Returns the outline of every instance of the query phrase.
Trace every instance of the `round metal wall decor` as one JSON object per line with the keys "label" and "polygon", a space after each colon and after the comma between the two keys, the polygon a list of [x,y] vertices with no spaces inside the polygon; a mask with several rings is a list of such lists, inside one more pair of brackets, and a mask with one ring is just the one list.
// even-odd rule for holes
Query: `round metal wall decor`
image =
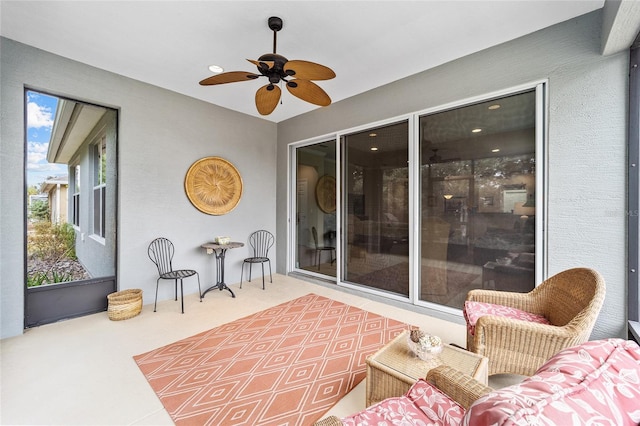
{"label": "round metal wall decor", "polygon": [[205,157],[193,163],[186,174],[185,183],[185,190],[188,198],[197,209],[205,213],[213,215],[223,215],[234,209],[241,198],[243,185],[241,177],[237,169],[228,161],[219,157]]}
{"label": "round metal wall decor", "polygon": [[334,177],[329,175],[323,175],[318,181],[315,188],[316,196],[316,200],[319,207],[324,213],[333,213],[336,209],[336,181]]}

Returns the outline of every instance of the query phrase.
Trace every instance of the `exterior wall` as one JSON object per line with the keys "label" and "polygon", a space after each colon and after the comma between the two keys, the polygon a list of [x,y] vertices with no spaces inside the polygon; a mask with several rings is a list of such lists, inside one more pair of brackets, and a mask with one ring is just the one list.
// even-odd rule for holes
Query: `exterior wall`
{"label": "exterior wall", "polygon": [[58,184],[48,192],[48,200],[50,211],[50,219],[51,223],[67,223],[67,204],[68,184]]}
{"label": "exterior wall", "polygon": [[[606,57],[600,56],[601,11],[597,11],[423,72],[278,124],[277,229],[279,239],[277,247],[279,273],[286,271],[287,200],[288,144],[393,117],[468,99],[542,80],[548,80],[548,142],[545,148],[548,157],[547,172],[549,190],[544,194],[547,204],[546,275],[550,276],[564,269],[579,266],[591,267],[601,272],[607,283],[607,298],[591,338],[626,336],[626,134],[628,87],[628,53],[624,52]],[[438,311],[428,313],[439,316]]]}
{"label": "exterior wall", "polygon": [[[57,56],[4,38],[0,38],[0,81],[2,126],[0,130],[0,308],[1,339],[23,333],[24,303],[24,206],[25,198],[24,163],[24,87],[114,108],[119,110],[118,137],[118,208],[117,275],[120,289],[143,288],[144,304],[153,302],[157,270],[147,256],[148,243],[155,237],[164,236],[173,240],[176,250],[174,262],[177,267],[189,267],[199,271],[203,288],[215,282],[213,260],[199,246],[217,235],[229,235],[233,240],[245,242],[252,231],[259,229],[275,231],[276,147],[277,124],[232,111]],[[191,164],[206,156],[220,156],[233,163],[243,178],[243,195],[236,209],[224,216],[205,215],[192,206],[184,192],[184,177]],[[250,254],[247,246],[227,252],[225,280],[232,285],[239,282],[241,261]],[[205,298],[219,298],[221,303],[234,303],[226,293],[212,291]],[[160,287],[159,299],[172,299],[172,285]],[[197,284],[186,280],[185,293],[197,293]],[[278,262],[274,252],[272,260]]]}
{"label": "exterior wall", "polygon": [[[79,260],[93,278],[115,275],[117,230],[115,213],[116,212],[117,176],[115,172],[117,167],[117,119],[115,110],[109,110],[96,125],[92,130],[72,160],[73,165],[80,164],[80,226],[76,228],[76,254]],[[93,146],[102,135],[106,136],[107,154],[107,182],[106,199],[105,238],[96,237],[93,228],[93,218],[94,212],[92,191],[94,179]]]}

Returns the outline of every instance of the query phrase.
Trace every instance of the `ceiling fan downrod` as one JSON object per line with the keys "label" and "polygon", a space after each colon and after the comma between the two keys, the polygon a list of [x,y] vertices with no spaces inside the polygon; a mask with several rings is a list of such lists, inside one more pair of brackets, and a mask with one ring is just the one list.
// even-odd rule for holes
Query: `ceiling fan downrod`
{"label": "ceiling fan downrod", "polygon": [[268,20],[268,24],[269,28],[273,31],[273,54],[276,54],[277,40],[277,32],[281,30],[283,26],[283,22],[281,18],[277,17],[270,17]]}

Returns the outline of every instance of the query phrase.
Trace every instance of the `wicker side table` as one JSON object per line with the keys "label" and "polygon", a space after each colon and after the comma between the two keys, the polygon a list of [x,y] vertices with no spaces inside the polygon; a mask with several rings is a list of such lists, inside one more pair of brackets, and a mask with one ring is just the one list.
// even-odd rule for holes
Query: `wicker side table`
{"label": "wicker side table", "polygon": [[417,357],[409,348],[407,342],[407,332],[405,331],[366,360],[367,364],[366,391],[366,403],[367,407],[387,398],[400,396],[406,393],[413,384],[420,378],[425,378],[428,371],[438,365],[445,364],[455,368],[460,371],[470,375],[480,382],[486,385],[488,381],[488,358],[448,345],[443,345],[443,349],[439,356],[429,361],[424,361]]}

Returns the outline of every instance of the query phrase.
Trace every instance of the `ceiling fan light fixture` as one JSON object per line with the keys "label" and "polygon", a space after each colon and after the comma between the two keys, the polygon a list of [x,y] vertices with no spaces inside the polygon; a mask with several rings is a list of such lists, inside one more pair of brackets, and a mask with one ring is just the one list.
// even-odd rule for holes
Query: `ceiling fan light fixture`
{"label": "ceiling fan light fixture", "polygon": [[208,68],[212,73],[217,74],[221,73],[225,70],[220,66],[216,65],[210,65]]}
{"label": "ceiling fan light fixture", "polygon": [[200,85],[206,86],[253,80],[264,76],[269,80],[269,84],[258,89],[255,96],[256,108],[261,115],[268,115],[274,110],[280,99],[281,89],[275,85],[284,81],[289,92],[299,99],[320,106],[327,106],[331,104],[331,99],[323,89],[312,80],[327,80],[336,77],[335,72],[327,67],[313,62],[301,60],[289,60],[285,57],[276,53],[277,41],[277,32],[281,30],[283,26],[282,18],[271,16],[268,20],[268,27],[273,31],[273,53],[268,53],[261,56],[256,60],[246,59],[255,65],[259,74],[249,72],[235,71],[222,73],[222,68],[209,68],[215,75],[200,81]]}

